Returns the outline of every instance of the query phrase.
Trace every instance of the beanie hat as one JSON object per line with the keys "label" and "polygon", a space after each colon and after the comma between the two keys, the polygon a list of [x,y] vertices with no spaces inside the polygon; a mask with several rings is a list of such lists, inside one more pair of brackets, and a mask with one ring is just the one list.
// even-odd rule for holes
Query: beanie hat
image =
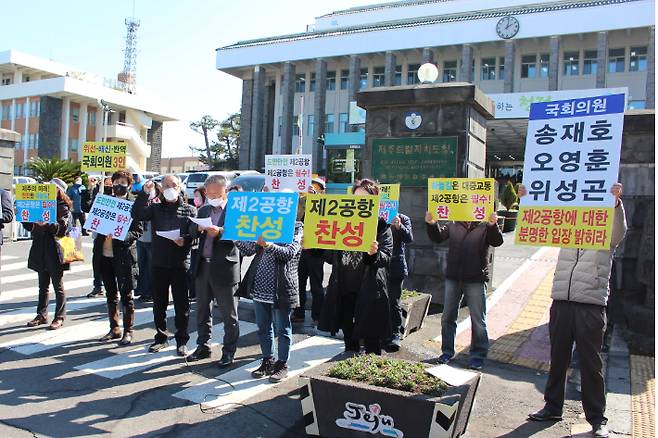
{"label": "beanie hat", "polygon": [[50,180],[50,183],[54,184],[58,187],[64,192],[66,192],[67,188],[67,184],[62,180],[59,178],[54,178]]}

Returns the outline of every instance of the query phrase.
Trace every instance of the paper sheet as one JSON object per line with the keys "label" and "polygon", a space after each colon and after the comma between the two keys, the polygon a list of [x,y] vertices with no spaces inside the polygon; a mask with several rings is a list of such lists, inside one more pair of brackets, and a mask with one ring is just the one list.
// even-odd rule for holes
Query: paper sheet
{"label": "paper sheet", "polygon": [[169,239],[174,241],[181,237],[180,234],[180,230],[178,229],[174,229],[176,230],[162,231],[156,231],[156,234],[161,237]]}
{"label": "paper sheet", "polygon": [[205,228],[207,228],[213,225],[210,217],[200,218],[196,218],[190,217],[189,219],[193,222]]}
{"label": "paper sheet", "polygon": [[442,380],[452,386],[459,386],[464,384],[476,376],[476,373],[469,371],[452,367],[445,364],[444,364],[428,368],[424,371]]}

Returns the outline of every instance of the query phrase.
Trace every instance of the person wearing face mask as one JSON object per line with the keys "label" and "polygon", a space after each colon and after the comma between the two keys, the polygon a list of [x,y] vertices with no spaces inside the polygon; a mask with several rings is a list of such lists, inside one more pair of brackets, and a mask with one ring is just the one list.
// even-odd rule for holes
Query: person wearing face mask
{"label": "person wearing face mask", "polygon": [[212,225],[207,228],[190,222],[190,236],[199,237],[198,262],[192,275],[196,280],[198,337],[196,349],[187,360],[194,361],[211,357],[210,345],[212,322],[212,301],[217,300],[221,313],[224,329],[222,356],[219,363],[219,367],[229,367],[233,362],[239,337],[238,306],[238,298],[234,296],[240,279],[239,251],[233,241],[222,239],[227,197],[227,181],[222,175],[211,175],[204,183],[207,204],[199,210],[199,218],[211,217]]}
{"label": "person wearing face mask", "polygon": [[[194,273],[198,262],[198,242],[195,238],[191,251],[190,262],[190,267],[187,272],[188,276],[188,295],[190,300],[192,301],[196,299],[196,293]],[[195,189],[194,192],[193,204],[198,210],[205,205],[207,201],[205,191],[205,187],[202,186]]]}
{"label": "person wearing face mask", "polygon": [[[168,346],[167,318],[166,311],[168,305],[170,286],[173,297],[175,314],[177,352],[178,356],[187,356],[188,329],[190,305],[187,293],[187,270],[189,266],[189,256],[193,237],[189,235],[189,217],[195,217],[197,212],[195,207],[187,203],[181,192],[181,181],[176,175],[166,175],[162,181],[162,196],[156,199],[155,183],[151,180],[145,183],[133,206],[132,215],[134,220],[151,222],[152,252],[151,278],[152,282],[154,324],[156,332],[153,344],[149,348],[149,352],[156,353]],[[179,229],[180,237],[174,240],[157,235],[157,231],[171,231]]]}
{"label": "person wearing face mask", "polygon": [[[136,240],[142,235],[142,227],[140,221],[133,220],[124,241],[115,239],[110,235],[97,234],[94,241],[92,262],[101,273],[107,294],[107,308],[110,325],[110,331],[98,341],[103,342],[119,339],[119,345],[127,345],[132,343],[134,319],[134,303],[132,292],[135,286],[135,279],[137,275],[137,267]],[[132,181],[132,175],[126,170],[115,172],[111,178],[113,185],[113,193],[116,198],[127,199]],[[123,309],[123,337],[119,323],[119,296]]]}
{"label": "person wearing face mask", "polygon": [[72,226],[76,226],[79,221],[83,236],[87,236],[88,232],[83,227],[87,216],[83,210],[83,193],[87,190],[82,183],[82,178],[78,176],[75,180],[73,185],[67,189],[66,193],[73,203],[72,214],[73,219]]}
{"label": "person wearing face mask", "polygon": [[[87,295],[88,298],[92,298],[105,295],[104,294],[102,278],[102,274],[100,270],[100,266],[97,262],[96,264],[92,263],[93,273],[94,278],[93,283],[93,288],[91,292]],[[102,194],[110,196],[113,194],[112,185],[112,177],[108,177],[103,180],[103,185],[99,187],[99,193],[102,187]],[[91,233],[94,240],[97,238],[97,233]],[[93,197],[92,205],[98,193],[98,191]]]}

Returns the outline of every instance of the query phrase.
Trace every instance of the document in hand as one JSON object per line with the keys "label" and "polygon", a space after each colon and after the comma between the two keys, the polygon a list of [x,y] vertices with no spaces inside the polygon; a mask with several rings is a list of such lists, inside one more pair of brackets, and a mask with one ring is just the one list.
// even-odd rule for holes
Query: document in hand
{"label": "document in hand", "polygon": [[201,218],[197,218],[191,217],[189,219],[194,223],[201,226],[205,228],[207,228],[213,225],[210,217]]}
{"label": "document in hand", "polygon": [[161,237],[175,241],[181,237],[180,234],[180,229],[174,229],[176,230],[162,231],[156,231],[156,234]]}

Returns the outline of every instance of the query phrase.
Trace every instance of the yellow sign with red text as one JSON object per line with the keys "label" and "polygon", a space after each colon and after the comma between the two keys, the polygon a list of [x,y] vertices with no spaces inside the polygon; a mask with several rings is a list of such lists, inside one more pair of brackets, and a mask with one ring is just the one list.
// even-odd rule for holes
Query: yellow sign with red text
{"label": "yellow sign with red text", "polygon": [[119,142],[85,142],[82,147],[81,168],[83,172],[95,171],[104,172],[112,172],[126,168],[126,162],[127,144]]}
{"label": "yellow sign with red text", "polygon": [[486,221],[494,211],[494,195],[495,180],[491,178],[430,178],[428,182],[428,209],[434,220],[449,221]]}

